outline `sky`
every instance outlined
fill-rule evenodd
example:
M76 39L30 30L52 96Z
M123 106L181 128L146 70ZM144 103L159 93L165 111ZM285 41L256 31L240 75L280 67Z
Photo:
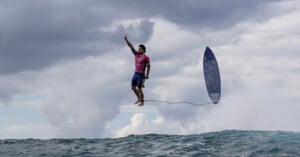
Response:
M92 0L57 0L47 1L29 0L25 1L9 0L0 0L0 139L19 138L112 138L123 137L133 134L176 134L183 135L234 129L243 130L278 130L299 132L300 106L300 55L299 51L300 39L300 2L296 0L225 0L210 1L187 0L177 1L143 0L104 1ZM131 80L134 70L134 57L123 39L126 34L135 47L142 43L146 46L151 63L151 72L144 89L145 99L176 101L187 101L195 103L205 103L210 101L206 91L202 62L204 50L208 46L214 51L220 68L222 87L221 103L197 107L186 104L168 104L153 102L146 102L144 107L138 107L133 104L136 98L131 89Z

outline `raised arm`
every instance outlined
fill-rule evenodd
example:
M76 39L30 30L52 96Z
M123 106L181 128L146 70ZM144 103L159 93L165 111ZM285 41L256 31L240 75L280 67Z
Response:
M133 46L130 42L127 37L127 35L125 35L124 40L125 40L127 44L130 48L133 53L137 52L136 51Z

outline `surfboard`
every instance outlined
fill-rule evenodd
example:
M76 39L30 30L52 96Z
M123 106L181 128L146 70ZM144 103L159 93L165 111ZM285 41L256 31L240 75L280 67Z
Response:
M221 95L221 82L219 69L217 61L215 56L212 50L208 47L206 47L203 58L203 65L204 77L208 94L211 100L214 104L217 104L219 102Z

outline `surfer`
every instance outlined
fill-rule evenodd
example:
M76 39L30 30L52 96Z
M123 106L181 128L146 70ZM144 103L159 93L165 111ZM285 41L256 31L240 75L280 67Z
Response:
M149 78L150 66L150 61L149 57L145 54L146 50L146 48L143 44L139 45L138 50L137 52L136 50L130 42L127 37L127 35L125 35L124 39L135 57L135 70L134 74L132 78L131 84L133 92L134 92L137 97L137 101L134 103L139 105L137 106L143 106L144 104L144 96L142 88L145 80Z

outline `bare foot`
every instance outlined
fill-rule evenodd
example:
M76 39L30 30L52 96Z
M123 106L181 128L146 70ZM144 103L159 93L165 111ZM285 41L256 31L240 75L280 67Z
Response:
M143 106L144 105L144 101L140 101L140 102L138 106Z
M141 100L137 100L134 104L138 104L140 101Z

